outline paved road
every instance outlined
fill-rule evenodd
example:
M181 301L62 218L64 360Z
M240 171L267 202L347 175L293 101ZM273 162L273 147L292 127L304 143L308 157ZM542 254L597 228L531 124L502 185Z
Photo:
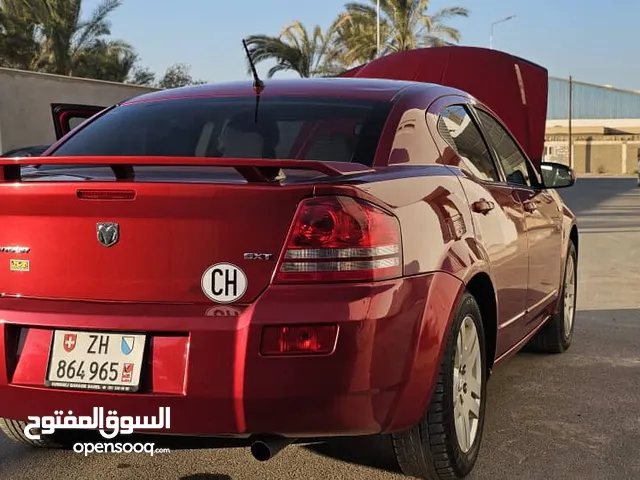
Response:
M472 480L618 479L640 479L640 348L640 191L634 179L600 179L584 178L564 194L569 204L579 216L582 233L579 270L579 309L574 344L563 356L549 356L521 353L497 370L490 383L488 418L480 460ZM260 465L245 448L178 450L173 444L171 453L154 458L132 454L104 454L85 457L69 451L35 451L11 444L0 437L0 477L12 480L49 479L142 479L175 480L197 479L240 480L271 479L399 479L385 444L375 439L340 441L288 448L269 463Z

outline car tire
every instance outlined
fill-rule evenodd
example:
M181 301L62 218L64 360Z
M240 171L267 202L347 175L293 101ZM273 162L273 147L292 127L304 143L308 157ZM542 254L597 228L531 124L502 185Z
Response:
M39 439L31 439L25 435L24 430L29 423L24 421L0 418L0 431L11 440L15 442L34 447L62 449L70 447L73 443L70 437L59 432L49 435L41 435ZM39 429L32 429L33 433L39 433Z
M436 383L426 414L419 424L408 431L391 435L396 458L402 471L406 475L429 480L462 479L472 471L478 457L484 424L486 401L486 388L487 376L485 339L480 309L474 297L465 291L460 301L451 327ZM468 435L461 435L465 427L473 429ZM462 339L467 342L468 349L460 348ZM473 422L469 420L472 409L475 413Z
M564 275L560 297L556 311L547 323L531 340L531 346L536 350L540 352L554 354L562 353L570 347L573 336L575 323L577 281L577 253L574 244L570 241L567 253Z

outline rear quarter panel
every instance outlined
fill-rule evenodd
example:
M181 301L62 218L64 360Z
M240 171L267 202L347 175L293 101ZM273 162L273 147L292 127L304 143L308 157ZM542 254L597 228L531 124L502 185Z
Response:
M316 195L337 193L341 191L348 195L354 195L378 204L398 216L402 233L404 268L404 275L408 276L431 272L446 272L464 280L486 268L486 258L476 241L471 212L459 177L465 174L457 169L451 169L448 165L456 165L453 150L431 133L437 123L437 115L432 114L434 102L445 95L450 99L452 89L432 86L418 85L403 90L397 97L381 136L374 161L376 173L360 175L348 185L339 186L333 183L318 183L314 191ZM458 97L464 100L469 97Z
M316 186L316 194L345 194L371 201L394 213L399 218L402 235L404 277L416 277L421 274L432 273L429 291L422 296L412 290L409 281L388 306L389 311L408 312L414 311L415 333L409 344L405 345L406 356L392 359L398 368L402 367L401 389L388 410L389 417L381 421L385 432L400 431L415 425L422 418L432 394L453 316L460 296L464 290L464 279L485 268L485 260L476 246L470 211L457 174L445 166L435 164L422 166L395 166L380 170L375 174L361 177L364 183L356 186ZM376 312L369 312L370 318L376 318Z
M434 165L421 167L389 167L390 172L396 170L397 176L404 172L404 177L366 184L361 187L366 192L384 201L400 220L402 235L404 270L405 277L435 272L422 315L418 322L419 328L407 359L403 388L396 400L391 416L385 423L387 431L400 431L417 424L423 416L435 387L451 324L459 299L465 288L465 281L476 273L487 269L485 258L476 241L470 209L458 176L445 166ZM412 308L406 304L402 308Z
M364 199L377 203L395 214L399 220L402 236L404 275L411 276L437 272L416 331L415 343L410 346L405 368L404 387L394 403L391 415L385 423L387 431L398 431L415 425L423 415L432 394L455 309L466 282L479 272L489 273L487 256L482 245L478 242L469 203L461 182L462 170L449 167L457 164L453 150L442 140L431 135L438 117L428 112L434 101L433 90L428 95L409 91L397 103L386 126L375 163L378 173L359 177L359 184L344 188ZM325 187L317 186L316 194L322 194Z
M406 177L393 179L366 184L359 188L373 196L383 200L385 204L399 219L402 235L404 270L405 276L409 276L432 272L446 272L463 280L477 270L482 268L485 260L481 252L476 247L473 224L467 200L458 176L445 167L436 165L420 167L389 167L396 170L395 175L406 173Z

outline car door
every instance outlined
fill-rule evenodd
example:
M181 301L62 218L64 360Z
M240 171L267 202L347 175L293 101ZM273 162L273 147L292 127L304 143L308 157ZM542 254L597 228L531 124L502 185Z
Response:
M523 205L525 214L525 224L529 247L529 265L527 307L527 321L530 329L535 328L540 320L540 316L555 299L558 292L561 274L563 241L562 236L562 215L559 205L553 193L543 188L540 179L531 162L517 142L497 118L483 108L476 107L475 110L481 126L498 159L508 184L515 192Z
M528 272L529 264L524 209L513 187L507 183L494 155L482 135L477 122L466 104L452 104L442 108L438 121L438 132L445 142L455 151L459 168L467 174L461 178L473 215L476 237L483 248L490 266L490 271L497 297L498 334L497 357L501 356L514 346L524 335L524 321L527 305Z
M56 136L56 140L60 140L63 136L85 121L106 108L102 106L55 103L51 105L54 127Z

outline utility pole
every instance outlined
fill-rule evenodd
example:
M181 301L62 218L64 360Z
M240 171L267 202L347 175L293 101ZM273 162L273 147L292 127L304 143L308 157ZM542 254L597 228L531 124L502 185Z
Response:
M572 139L572 85L573 87L572 80L572 76L569 76L568 88L569 92L568 93L568 132L569 164L570 168L574 168L574 162L572 148L573 144Z
M380 26L380 0L377 0L377 10L376 8L377 14L377 43L376 58L380 57L380 45L381 41Z

